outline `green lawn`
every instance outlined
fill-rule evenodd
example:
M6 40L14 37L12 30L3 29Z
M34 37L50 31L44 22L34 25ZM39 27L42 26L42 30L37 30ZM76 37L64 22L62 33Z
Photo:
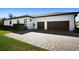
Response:
M0 34L5 34L10 32L11 31L0 30Z
M47 50L36 46L35 46L22 42L15 39L14 39L7 37L6 37L2 35L0 35L0 51L45 51Z

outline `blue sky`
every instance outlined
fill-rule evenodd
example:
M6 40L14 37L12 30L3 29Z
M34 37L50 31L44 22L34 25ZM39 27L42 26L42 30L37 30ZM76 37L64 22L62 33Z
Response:
M35 15L38 14L48 13L59 12L79 12L79 8L0 8L0 18L4 17L8 17L8 14L13 14L13 16L17 16L29 14ZM79 19L79 17L76 18Z

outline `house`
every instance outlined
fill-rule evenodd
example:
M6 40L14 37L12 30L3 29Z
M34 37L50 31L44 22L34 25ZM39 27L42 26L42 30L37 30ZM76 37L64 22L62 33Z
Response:
M27 26L28 29L33 29L46 30L63 30L74 31L75 29L75 17L76 17L78 12L59 12L55 13L43 14L37 16L33 16L27 15L15 17L7 19L4 21L4 26L13 26L13 24L17 24L19 22L21 24L25 24L23 25Z

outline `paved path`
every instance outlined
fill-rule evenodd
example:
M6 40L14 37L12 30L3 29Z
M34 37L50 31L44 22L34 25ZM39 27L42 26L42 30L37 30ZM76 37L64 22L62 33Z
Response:
M5 36L6 36L17 39L18 40L32 44L46 49L56 51L54 50L58 51L62 51L65 50L63 51L67 50L65 51L69 50L73 51L74 50L79 50L79 37L67 36L60 35L50 34L41 33L33 32L27 32L29 33L21 34L23 35L14 33L5 34Z

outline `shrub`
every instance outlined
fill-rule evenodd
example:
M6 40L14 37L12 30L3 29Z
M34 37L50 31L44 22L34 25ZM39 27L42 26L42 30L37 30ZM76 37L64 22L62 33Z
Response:
M6 30L12 30L14 28L11 26L4 26L3 29Z
M28 27L24 26L24 24L14 24L13 27L13 29L18 30L26 30L27 28Z
M79 32L79 28L76 27L75 30L75 32Z

